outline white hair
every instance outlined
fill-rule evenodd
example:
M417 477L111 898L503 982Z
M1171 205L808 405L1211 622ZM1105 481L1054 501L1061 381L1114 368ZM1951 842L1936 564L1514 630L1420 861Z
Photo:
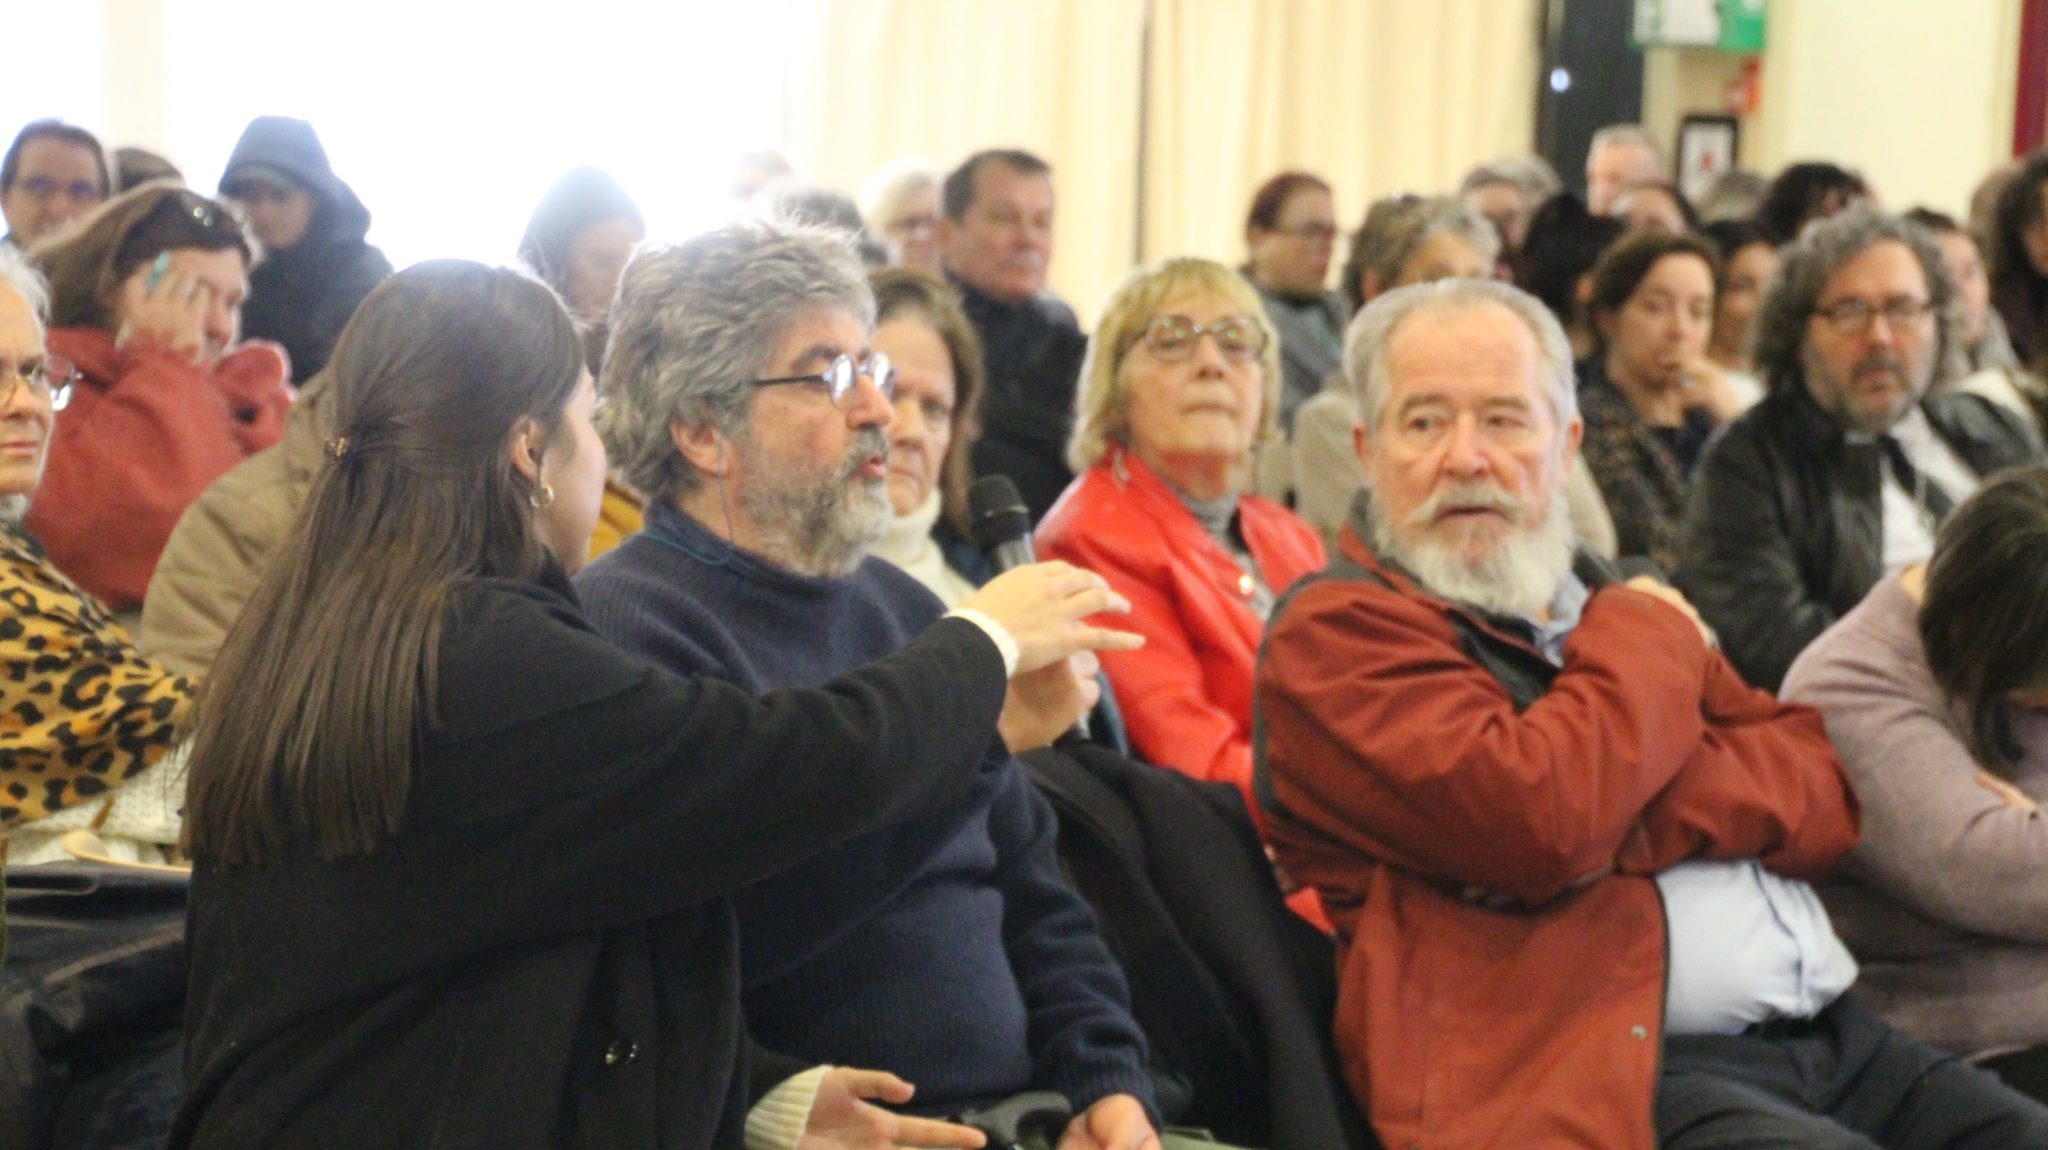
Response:
M40 338L45 333L49 307L47 286L42 276L26 259L19 250L10 245L0 245L0 285L13 290L28 304Z
M1569 341L1553 313L1532 295L1504 282L1480 279L1447 279L1401 287L1376 297L1351 322L1346 334L1343 361L1344 372L1359 396L1359 417L1368 437L1376 434L1392 385L1386 360L1387 347L1397 327L1409 317L1422 311L1465 310L1487 303L1501 305L1527 324L1542 353L1542 387L1560 430L1577 417L1576 383Z

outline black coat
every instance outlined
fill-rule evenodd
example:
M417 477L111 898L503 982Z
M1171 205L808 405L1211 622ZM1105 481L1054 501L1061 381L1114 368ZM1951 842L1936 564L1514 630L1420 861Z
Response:
M1695 471L1679 551L1676 583L1718 634L1725 654L1752 685L1775 692L1797 654L1864 597L1882 576L1881 451L1875 442L1853 441L1802 389L1776 392L1728 425L1707 449ZM2018 417L1973 394L1929 396L1921 406L1936 433L1981 477L2009 466L2042 461L2042 447Z
M974 776L1001 706L1006 677L994 646L970 623L943 620L896 655L815 689L773 692L757 700L723 682L677 678L630 658L589 629L560 575L541 583L485 579L457 592L441 644L439 724L425 740L400 831L371 854L326 862L297 847L276 863L234 869L202 862L193 876L185 1099L171 1147L737 1148L750 1093L744 1065L735 927L728 895L873 825L958 798Z
M1079 330L1071 310L1052 297L1040 296L1018 303L997 300L956 279L965 314L975 328L983 349L987 380L980 406L982 433L970 449L975 476L1004 474L1014 481L1035 524L1074 478L1065 456L1073 423L1076 392L1088 347L1088 338Z

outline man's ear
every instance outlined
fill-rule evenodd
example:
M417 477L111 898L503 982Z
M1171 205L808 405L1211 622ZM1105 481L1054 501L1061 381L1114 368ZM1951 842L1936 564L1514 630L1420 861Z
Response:
M1578 455L1583 436L1583 419L1575 415L1564 430L1565 441L1563 457L1567 470L1571 467Z
M537 420L527 416L517 420L506 434L504 449L515 470L530 483L537 480L540 469L541 452L547 436Z
M1361 466L1369 469L1371 464L1371 446L1363 423L1355 420L1352 426L1352 444L1354 453L1359 460Z
M727 473L731 457L730 444L727 436L708 420L695 425L686 424L679 419L670 419L669 432L672 443L688 464L703 474L722 479Z

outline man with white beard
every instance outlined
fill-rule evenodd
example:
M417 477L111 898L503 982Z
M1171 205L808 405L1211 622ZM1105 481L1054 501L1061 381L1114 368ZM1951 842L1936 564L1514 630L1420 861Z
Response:
M1904 1037L1841 997L1857 973L1806 880L1829 869L1857 841L1855 806L1817 715L1744 686L1677 593L1646 581L1619 587L1574 567L1560 484L1581 439L1566 337L1535 299L1498 282L1442 281L1381 296L1350 327L1344 364L1361 397L1356 447L1368 477L1330 571L1297 587L1272 617L1258 678L1260 796L1280 864L1319 890L1340 938L1336 1038L1349 1084L1387 1146L1470 1147L1975 1147L2048 1145L2048 1112L1982 1072Z

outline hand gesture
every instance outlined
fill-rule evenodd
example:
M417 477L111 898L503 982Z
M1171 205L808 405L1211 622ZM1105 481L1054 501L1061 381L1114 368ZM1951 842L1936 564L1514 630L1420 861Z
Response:
M1128 1093L1104 1097L1072 1119L1057 1145L1056 1150L1161 1150L1161 1143L1140 1102Z
M1705 411L1716 426L1726 423L1741 412L1741 404L1722 367L1704 354L1687 357L1680 370L1681 387L1686 407Z
M198 365L203 363L207 355L206 319L214 291L189 270L175 266L166 253L155 262L138 267L120 287L118 295L122 320L115 342L124 349L150 349L164 351Z
M1086 625L1084 620L1096 614L1129 612L1130 604L1097 575L1063 562L1052 561L1013 568L983 587L959 606L982 612L1004 627L1020 647L1017 674L1039 670L1084 650L1135 649L1143 644L1143 636Z
M1698 613L1695 607L1676 589L1647 575L1638 575L1627 580L1622 586L1650 596L1680 611L1698 630L1707 646L1711 648L1718 646L1718 638Z
M804 1131L796 1144L796 1150L908 1150L912 1148L958 1148L972 1150L984 1146L987 1138L979 1131L942 1121L901 1115L870 1104L868 1098L896 1104L907 1102L915 1092L912 1085L886 1072L835 1067L824 1074Z
M1050 744L1076 725L1099 701L1101 690L1096 676L1100 662L1092 652L1083 652L1033 672L1018 674L1011 681L997 726L1007 748L1015 755Z

